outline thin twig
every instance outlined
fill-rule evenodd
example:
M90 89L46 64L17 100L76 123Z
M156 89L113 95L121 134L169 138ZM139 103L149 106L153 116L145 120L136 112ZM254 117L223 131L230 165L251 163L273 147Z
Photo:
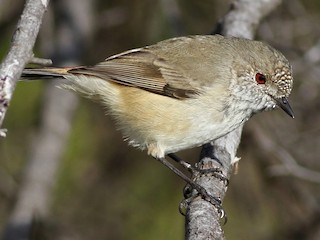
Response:
M268 152L276 156L276 158L280 160L282 164L274 165L269 168L269 172L271 176L275 176L290 175L297 177L301 179L316 183L320 183L320 172L310 169L304 167L298 164L294 157L290 153L270 139L268 135L262 132L260 128L254 124L251 124L251 132L260 146L264 149L264 152Z
M14 91L16 83L21 74L22 70L29 61L32 55L32 50L41 24L42 18L50 0L28 0L25 5L24 9L19 22L16 29L10 49L7 55L4 60L1 64L0 69L0 126L1 128L8 107Z
M35 64L45 66L49 66L53 64L51 63L53 63L51 59L48 59L40 58L32 56L30 60L29 61L30 64Z

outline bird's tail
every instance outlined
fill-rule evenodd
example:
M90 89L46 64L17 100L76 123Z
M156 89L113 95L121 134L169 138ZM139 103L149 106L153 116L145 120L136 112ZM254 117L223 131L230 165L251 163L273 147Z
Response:
M39 80L50 79L63 78L67 75L68 75L70 70L75 69L75 67L65 67L57 68L49 67L47 68L28 68L24 69L21 76L21 80Z
M23 70L20 80L31 80L62 79L66 79L68 82L63 82L57 87L64 89L70 90L78 93L83 96L84 96L93 100L98 100L102 98L104 102L113 102L117 97L119 93L118 88L113 85L110 81L107 81L99 77L100 76L88 68L81 66L75 67L66 67L56 68L52 67L42 68L28 68Z

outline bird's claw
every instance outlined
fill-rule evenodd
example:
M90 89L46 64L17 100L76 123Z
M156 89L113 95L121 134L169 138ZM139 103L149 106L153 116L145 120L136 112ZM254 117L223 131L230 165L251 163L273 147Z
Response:
M186 210L191 202L196 198L196 197L201 196L202 199L208 202L216 208L219 215L220 219L224 219L224 224L226 224L227 220L227 216L225 211L222 207L222 203L221 200L210 195L202 186L198 185L196 189L197 193L193 194L192 192L193 188L191 186L187 185L186 186L184 190L184 195L185 199L180 202L179 207L179 211L184 217L186 214Z
M223 174L222 170L218 167L213 167L206 169L199 168L197 164L196 163L195 167L192 167L193 174L195 172L197 172L201 174L211 174L218 179L225 183L227 187L229 184L229 179Z

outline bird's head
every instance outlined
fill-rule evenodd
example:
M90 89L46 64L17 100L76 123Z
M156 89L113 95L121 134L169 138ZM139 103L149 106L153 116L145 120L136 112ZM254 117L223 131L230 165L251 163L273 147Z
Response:
M264 100L260 105L262 110L266 109L266 110L274 108L277 106L284 110L289 116L294 117L293 111L288 101L288 98L292 90L293 84L292 69L287 59L278 51L266 44L259 42L253 42L254 51L249 51L246 56L247 67L249 66L247 73L250 77L250 81L248 82L256 95L261 96L255 100L258 101L262 99Z

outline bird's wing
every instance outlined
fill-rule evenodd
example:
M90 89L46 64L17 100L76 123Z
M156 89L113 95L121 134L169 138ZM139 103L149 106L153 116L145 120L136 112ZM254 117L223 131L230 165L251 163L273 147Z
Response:
M87 67L75 68L68 71L69 73L90 75L94 76L123 85L127 86L140 88L154 93L180 99L189 98L196 95L200 89L190 84L194 81L183 74L181 70L171 64L166 60L157 56L146 48L131 50L108 58L104 61L92 67Z

